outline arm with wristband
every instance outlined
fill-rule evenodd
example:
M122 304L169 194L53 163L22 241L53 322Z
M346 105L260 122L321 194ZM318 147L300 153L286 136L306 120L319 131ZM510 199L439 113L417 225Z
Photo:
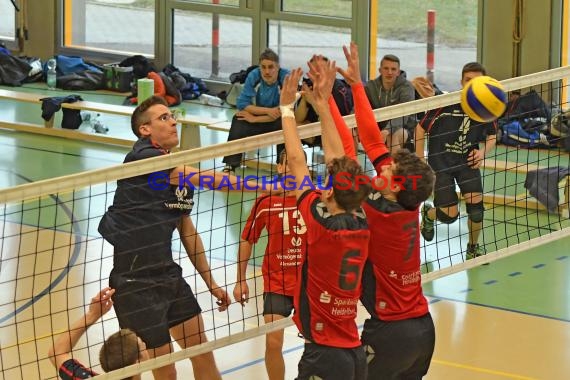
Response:
M280 109L282 117L282 127L287 155L288 166L292 174L295 179L295 183L301 183L303 178L310 178L310 174L306 162L304 153L299 136L293 108L296 100L298 84L302 76L302 70L299 68L293 70L290 74L286 76L280 96ZM305 189L296 186L294 190L296 198L299 199L303 193Z

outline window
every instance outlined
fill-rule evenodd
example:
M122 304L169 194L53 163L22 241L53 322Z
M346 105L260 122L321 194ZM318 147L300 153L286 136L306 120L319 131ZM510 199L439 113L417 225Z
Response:
M313 54L321 54L327 57L331 60L336 60L340 66L346 66L346 61L342 49L342 45L349 45L351 40L351 31L347 28L331 27L320 25L308 24L280 21L270 21L269 26L269 47L279 54L281 67L289 69L300 67L306 72L308 69L306 62L310 59Z
M15 34L16 27L15 25L16 13L15 9L11 2L7 0L3 0L5 1L0 1L0 40L11 41L15 41L16 33Z
M184 0L184 1L196 3L212 4L217 5L222 5L239 7L239 0Z
M426 65L427 49L427 12L430 8L435 10L435 49L434 76L435 82L441 89L451 91L460 89L461 69L465 63L476 60L477 54L477 15L478 7L477 0L464 0L433 2L421 2L414 0L372 0L377 2L377 15L371 15L373 23L376 16L377 32L376 66L371 68L373 78L377 76L380 59L387 54L394 54L400 58L402 70L406 71L408 80L418 76L425 76L427 69Z
M117 52L128 55L137 54L154 55L155 17L155 0L93 0L91 1L65 1L64 11L65 15L63 45L69 47L93 49Z
M282 10L286 12L291 12L316 15L337 17L350 19L352 16L352 0L321 0L317 1L295 0L282 0ZM363 4L361 5L365 6L367 5Z
M174 10L173 63L183 71L200 78L206 78L224 81L229 81L229 75L251 65L252 47L251 37L252 33L252 22L251 18L181 10ZM213 30L213 25L218 22L218 31ZM217 41L215 35L219 36Z

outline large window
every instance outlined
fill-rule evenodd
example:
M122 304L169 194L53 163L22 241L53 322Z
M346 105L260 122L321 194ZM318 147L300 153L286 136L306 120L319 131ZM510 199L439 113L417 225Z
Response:
M15 31L16 30L15 23L16 15L15 8L9 0L0 1L0 40L9 41L14 41L16 36Z
M155 0L75 0L66 2L64 10L65 16L63 42L64 47L70 47L102 50L122 53L126 55L137 54L154 55L155 17Z
M173 64L193 76L224 81L229 81L229 74L247 67L251 64L252 48L251 38L252 34L252 22L250 18L192 11L174 10Z
M352 0L321 0L317 1L297 0L282 0L282 11L325 16L330 16L350 19L352 16Z
M435 58L434 71L435 83L444 90L456 90L460 88L461 67L466 63L477 59L477 22L478 0L428 0L424 1L410 0L372 0L377 2L377 14L371 16L373 21L376 16L377 23L376 56L376 68L374 77L378 75L378 68L380 60L385 54L394 54L400 58L402 70L406 71L408 79L418 76L425 76L427 69L426 65L427 47L427 10L435 10L435 45L434 54Z
M343 54L342 45L348 45L351 40L351 29L335 28L320 25L308 24L280 21L269 21L269 47L279 54L281 67L290 69L301 67L304 71L308 70L306 63L313 54L321 54L326 56L332 60L336 60L342 67L346 66L346 60Z

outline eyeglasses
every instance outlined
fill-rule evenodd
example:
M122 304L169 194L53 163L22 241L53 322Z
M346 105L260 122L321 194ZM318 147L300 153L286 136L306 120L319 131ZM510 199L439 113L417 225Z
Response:
M169 113L165 113L156 118L156 120L161 120L159 121L165 122L169 121L171 118L173 121L177 121L178 117L178 115L177 114Z

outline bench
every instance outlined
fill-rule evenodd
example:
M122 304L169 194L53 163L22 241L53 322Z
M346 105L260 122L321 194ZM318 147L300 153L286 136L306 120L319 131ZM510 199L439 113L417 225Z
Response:
M36 125L27 123L20 123L0 121L1 128L7 128L21 131L94 142L106 143L125 146L132 146L133 140L106 136L107 135L85 133L77 130L67 130L53 127L54 118L44 122L44 128L40 128ZM180 149L189 149L201 146L200 134L199 127L225 123L222 120L193 115L185 115L177 119L181 125ZM74 103L63 103L62 108L124 116L130 117L134 109L130 106L117 105L88 101L79 101ZM41 99L49 96L31 93L0 89L0 98L32 103L41 105Z

